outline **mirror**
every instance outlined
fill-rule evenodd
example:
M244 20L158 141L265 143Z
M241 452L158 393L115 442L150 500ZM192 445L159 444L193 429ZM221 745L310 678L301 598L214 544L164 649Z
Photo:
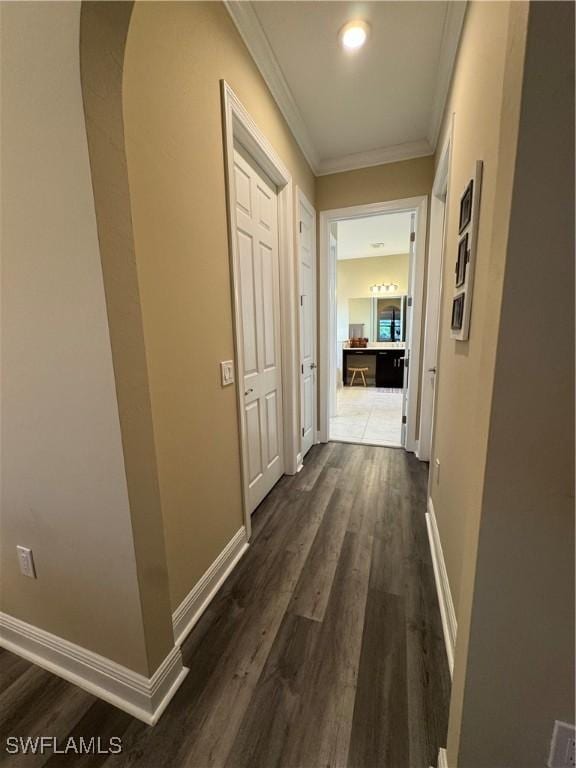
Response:
M400 342L406 340L406 310L407 298L404 294L400 296L348 298L348 338L368 338L370 342Z
M374 341L373 321L372 298L350 298L348 301L348 310L349 338L367 338L371 341Z
M406 314L405 310L406 300L406 296L394 297L376 298L376 337L374 340L378 342L392 342L405 341L406 333Z

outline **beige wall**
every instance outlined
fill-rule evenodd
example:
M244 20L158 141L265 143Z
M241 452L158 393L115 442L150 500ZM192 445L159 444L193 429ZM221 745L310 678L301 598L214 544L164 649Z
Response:
M473 594L495 364L518 126L527 11L527 3L476 2L469 4L444 121L444 135L453 117L454 129L446 223L447 243L444 259L444 293L441 306L437 390L430 488L458 623L448 742L449 765L457 765L469 650L468 642L473 609ZM460 195L471 175L477 158L484 160L484 168L474 289L469 342L457 342L450 339L449 328L457 244L457 225ZM435 458L440 460L439 471L434 465ZM486 119L488 115L497 115L498 119Z
M476 525L480 508L492 383L505 254L505 242L495 242L498 212L502 212L504 225L507 218L507 207L510 203L515 137L506 135L507 145L500 146L503 99L515 99L506 105L507 111L516 107L516 123L521 72L504 88L508 39L517 30L509 28L511 4L503 2L470 3L467 13L449 101L446 110L446 127L454 114L454 132L446 223L447 243L444 259L443 294L440 322L438 370L431 494L438 523L450 585L458 620L461 616L463 565L467 555L468 527ZM471 176L477 159L484 160L484 167L474 288L469 341L461 343L450 338L449 328L458 237L457 224L460 195ZM522 48L520 44L509 54L521 62ZM506 177L499 167L499 159L509 160ZM439 471L434 468L434 459L440 460Z
M220 388L219 361L234 357L220 95L220 78L226 78L309 198L314 203L314 179L222 3L141 2L135 4L127 43L124 76L124 113L132 209L162 506L168 556L171 602L174 611L242 524L239 445L234 387Z
M393 254L386 256L341 260L337 260L336 277L337 319L337 341L347 340L349 336L348 324L363 322L365 326L364 331L367 337L370 337L371 320L371 313L368 299L372 297L370 286L376 284L396 282L399 286L397 293L407 293L409 273L409 254ZM364 301L355 303L348 300L363 298Z
M393 255L369 258L338 260L337 265L337 288L338 298L371 298L370 285L395 282L399 286L396 293L403 294L408 291L409 263L409 254L395 254Z
M318 211L320 211L399 199L430 194L434 175L434 156L420 158L318 177L316 181L316 202Z
M149 666L151 672L157 668L173 645L172 620L155 447L140 295L135 255L124 138L122 85L125 46L133 7L132 2L85 2L82 6L80 33L80 68L95 207L117 394L129 500Z
M79 64L79 3L2 3L2 389L1 610L145 674L148 669L129 506L83 112ZM16 553L17 544L33 548L38 577L35 581L19 574Z
M497 190L492 258L506 249L498 336L489 338L496 357L488 430L479 531L473 530L464 553L476 564L473 580L465 575L461 605L465 652L459 641L449 736L449 763L470 768L500 765L525 768L546 765L554 719L575 723L574 615L574 18L573 3L530 3L526 38L527 5L512 2L509 20L508 59L504 77L501 147L497 176L499 188L513 186L505 201ZM543 273L553 276L555 287L543 324L540 313ZM516 140L520 75L525 41L526 54L516 154L510 140ZM464 605L472 597L470 619ZM468 547L477 540L476 558Z

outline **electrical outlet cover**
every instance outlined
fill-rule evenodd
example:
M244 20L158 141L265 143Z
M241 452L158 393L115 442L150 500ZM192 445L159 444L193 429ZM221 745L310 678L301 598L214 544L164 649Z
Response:
M35 579L36 577L36 572L34 562L32 549L19 545L17 547L17 552L20 570L23 575Z
M555 721L550 750L549 758L547 764L548 768L573 768L576 764L576 726L560 721Z

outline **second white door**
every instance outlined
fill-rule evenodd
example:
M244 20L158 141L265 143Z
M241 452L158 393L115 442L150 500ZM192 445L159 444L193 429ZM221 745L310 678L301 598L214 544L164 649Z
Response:
M299 213L299 258L300 280L300 344L301 444L301 452L303 458L315 442L316 422L317 359L316 354L316 264L315 241L315 211L300 192L298 205Z
M251 513L284 473L283 442L283 424L280 313L277 194L271 182L249 162L240 147L234 150L235 233L237 249L234 277L237 307L238 363L242 405L241 414L242 426L243 468L249 506Z

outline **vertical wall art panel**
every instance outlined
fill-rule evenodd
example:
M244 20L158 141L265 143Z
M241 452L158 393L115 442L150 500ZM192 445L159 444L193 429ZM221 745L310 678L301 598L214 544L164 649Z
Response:
M463 193L460 202L458 233L459 238L455 268L455 288L452 305L451 320L451 337L459 341L466 341L469 337L471 311L477 241L483 165L482 161L477 161L474 175L470 180Z

